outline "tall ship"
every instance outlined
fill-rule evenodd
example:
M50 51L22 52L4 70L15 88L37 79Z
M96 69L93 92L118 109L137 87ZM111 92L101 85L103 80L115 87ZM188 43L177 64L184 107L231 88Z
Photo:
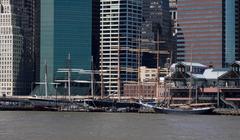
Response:
M171 94L172 82L170 77L170 83L167 83L165 80L165 89L167 89L164 94L164 97L165 99L157 105L157 104L154 105L143 103L140 101L140 104L145 107L149 107L153 109L154 111L158 113L173 114L209 114L213 113L214 107L215 109L214 104L210 103L198 103L198 96L196 91L195 95L196 93L196 98L194 103L192 100L192 94L193 86L192 81L193 77L192 66L192 62L190 62L189 65L190 65L189 68L190 72L189 73L189 82L187 87L184 87L189 90L188 93L188 99L186 103L182 104L172 104L171 101L172 97L171 96L172 92Z

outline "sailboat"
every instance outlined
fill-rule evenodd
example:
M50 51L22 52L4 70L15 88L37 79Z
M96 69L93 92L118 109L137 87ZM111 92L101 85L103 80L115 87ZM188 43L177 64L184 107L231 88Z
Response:
M174 114L209 114L213 113L214 108L213 105L209 104L198 104L196 98L196 103L194 104L193 105L191 101L192 89L192 56L192 51L191 53L191 59L190 72L190 76L189 93L188 104L171 107L170 104L170 98L168 98L168 103L167 107L152 106L155 112L159 113ZM169 93L170 95L170 91L169 89Z
M192 49L191 51L191 61L190 72L190 76L189 93L188 104L183 105L171 106L170 107L170 102L171 98L169 98L170 96L170 90L168 91L169 93L167 100L167 105L163 106L152 105L150 104L139 102L140 104L141 105L145 107L151 108L157 113L174 114L211 114L213 112L214 108L212 104L198 104L196 98L196 103L194 104L193 105L191 101L192 87Z
M181 106L172 108L168 107L160 107L154 106L152 107L156 113L174 114L211 114L213 112L214 108L215 107L198 107L196 106L194 107L190 105L185 105L187 106Z
M213 107L213 104L201 104L197 103L197 102L193 104L191 101L191 86L190 84L189 93L189 99L188 104L172 105L170 105L170 98L167 98L167 105L159 106L156 104L153 105L153 104L144 103L140 101L139 100L139 104L147 108L152 108L156 113L173 114L209 114L213 113L213 111L215 107Z
M213 112L214 108L215 107L211 107L205 106L207 107L201 106L194 105L196 106L186 105L184 107L184 105L176 107L177 106L173 107L168 107L158 106L146 103L144 103L140 101L139 104L147 108L152 108L156 113L171 114L203 114L201 115L206 114L211 114Z

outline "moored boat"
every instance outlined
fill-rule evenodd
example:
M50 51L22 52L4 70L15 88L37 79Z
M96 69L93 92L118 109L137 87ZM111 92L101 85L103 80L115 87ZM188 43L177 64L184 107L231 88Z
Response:
M173 114L212 114L214 109L213 104L194 104L193 106L189 105L183 105L171 107L164 107L153 105L146 103L144 103L140 101L139 103L140 105L145 107L152 108L156 113Z
M173 114L212 114L214 109L214 107L208 107L192 108L193 107L187 108L171 108L157 107L153 107L154 111L157 113Z

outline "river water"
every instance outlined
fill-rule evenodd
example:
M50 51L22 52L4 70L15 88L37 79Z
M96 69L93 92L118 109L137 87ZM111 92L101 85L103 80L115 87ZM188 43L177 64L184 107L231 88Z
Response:
M0 140L240 140L240 117L234 116L220 116L212 115L214 116L198 115L175 115L153 114L134 114L116 113L80 113L46 112L0 112Z

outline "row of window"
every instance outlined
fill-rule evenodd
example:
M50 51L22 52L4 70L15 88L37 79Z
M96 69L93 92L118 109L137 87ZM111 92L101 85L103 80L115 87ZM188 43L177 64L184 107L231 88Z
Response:
M9 88L13 85L10 83L5 83L8 82L12 82L10 81L1 81L0 79L0 82L5 82L0 85L5 86L3 87L7 88L7 90L11 90L11 88ZM2 90L4 90L3 88Z
M101 5L114 5L115 4L128 5L126 4L131 5L137 5L135 4L140 5L141 3L141 1L139 0L124 0L126 1L122 0L101 0L100 4L101 2Z

